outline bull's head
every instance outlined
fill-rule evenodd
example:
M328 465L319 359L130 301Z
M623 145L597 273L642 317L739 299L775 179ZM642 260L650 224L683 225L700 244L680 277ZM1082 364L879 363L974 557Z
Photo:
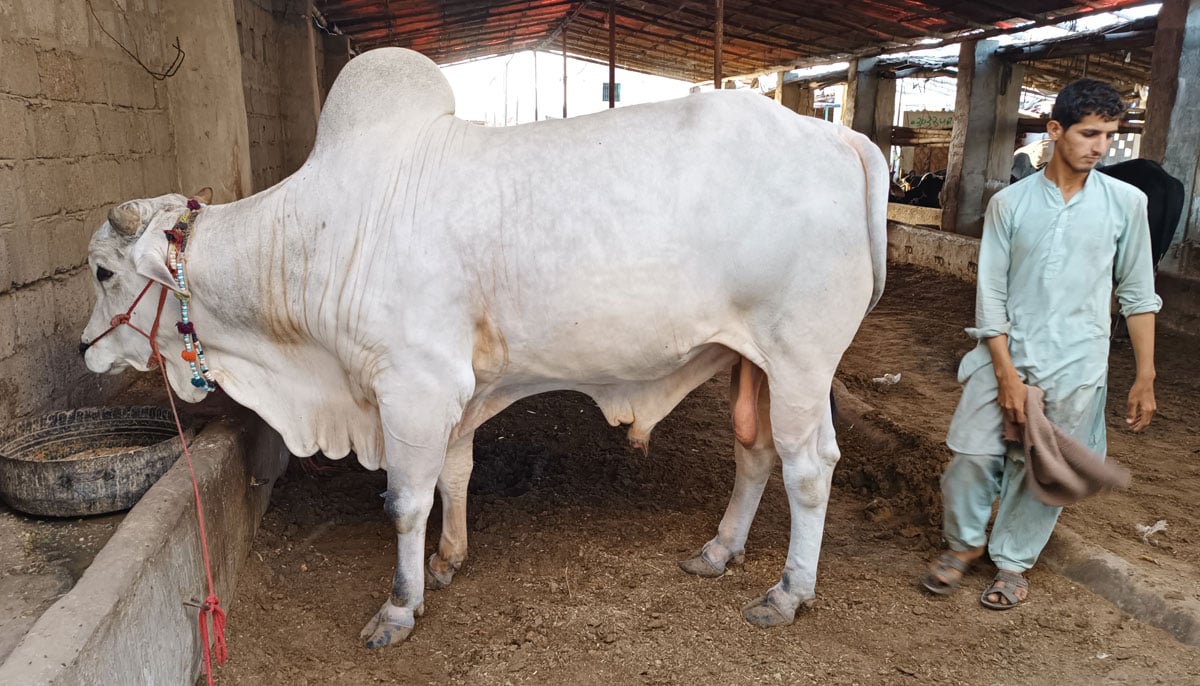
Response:
M118 205L109 212L108 219L96 232L90 241L88 264L94 280L96 303L82 337L80 348L88 369L97 373L115 374L131 367L146 372L153 352L149 340L137 330L150 333L159 309L160 284L177 293L178 288L166 263L167 239L165 234L187 209L187 197L176 193L153 198L133 200ZM173 323L179 319L179 302L169 296L164 304L157 341L165 360L169 379L177 394L186 401L197 402L207 394L192 385L190 368L179 357L183 345ZM211 202L212 190L207 188L193 196L203 203ZM114 325L128 311L130 326Z

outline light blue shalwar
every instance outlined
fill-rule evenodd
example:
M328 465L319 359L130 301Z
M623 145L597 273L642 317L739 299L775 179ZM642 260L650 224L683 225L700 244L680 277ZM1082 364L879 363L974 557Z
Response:
M1089 173L1083 187L1066 203L1055 184L1041 171L996 193L986 210L977 275L976 326L966 332L980 343L962 359L957 378L965 386L947 435L947 444L956 455L941 479L944 499L944 535L953 550L975 549L988 542L989 554L998 567L1023 572L1033 566L1048 539L1062 509L1043 505L1026 489L1024 455L1019 446L1008 447L1002 439L1003 417L997 401L998 387L986 339L1007 333L1011 359L1023 381L1046 392L1046 417L1101 456L1106 454L1105 406L1113 277L1121 312L1126 316L1160 310L1162 300L1155 294L1145 195L1133 186L1099 173ZM996 498L1000 501L990 540L985 530Z

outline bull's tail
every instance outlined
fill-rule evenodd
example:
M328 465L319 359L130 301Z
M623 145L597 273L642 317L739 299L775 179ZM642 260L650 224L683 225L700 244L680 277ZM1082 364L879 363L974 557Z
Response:
M883 294L886 277L887 235L887 208L889 188L889 173L886 161L878 147L866 136L848 129L841 129L842 136L857 152L864 167L867 190L867 226L874 280L872 296L867 312L873 309Z

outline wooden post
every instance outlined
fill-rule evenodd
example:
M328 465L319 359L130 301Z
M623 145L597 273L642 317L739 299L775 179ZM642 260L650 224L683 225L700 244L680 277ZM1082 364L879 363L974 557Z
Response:
M714 89L718 90L723 88L722 75L722 61L723 39L724 22L723 21L723 0L715 0L714 63Z
M610 0L608 7L609 45L609 108L615 108L616 96L615 68L616 50L615 4L614 0Z
M1195 86L1195 76L1200 68L1200 0L1167 0L1160 9L1154 45L1145 129L1140 148L1142 157L1161 162L1165 170L1183 182L1185 191L1183 212L1173 240L1180 245L1168 251L1160 266L1160 272L1171 272L1193 276L1200 275L1200 194L1200 92Z
M775 102L782 104L784 97L784 86L785 76L787 72L783 71L779 71L777 74L777 87L774 94L774 98Z
M563 95L562 116L565 120L568 115L567 96L568 92L567 87L568 63L567 58L567 27L564 26L562 32L563 77Z
M981 236L984 211L992 195L1008 185L1011 172L1024 67L1001 60L994 55L998 42L990 41L963 42L960 48L957 92L947 172L942 194L942 229L976 237Z

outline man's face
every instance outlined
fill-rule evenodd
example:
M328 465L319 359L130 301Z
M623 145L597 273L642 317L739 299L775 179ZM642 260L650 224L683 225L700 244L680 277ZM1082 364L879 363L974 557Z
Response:
M1050 136L1055 142L1054 154L1072 170L1079 173L1085 173L1091 170L1106 154L1119 125L1119 120L1107 121L1098 115L1091 113L1065 131L1059 122L1051 121L1048 126Z

